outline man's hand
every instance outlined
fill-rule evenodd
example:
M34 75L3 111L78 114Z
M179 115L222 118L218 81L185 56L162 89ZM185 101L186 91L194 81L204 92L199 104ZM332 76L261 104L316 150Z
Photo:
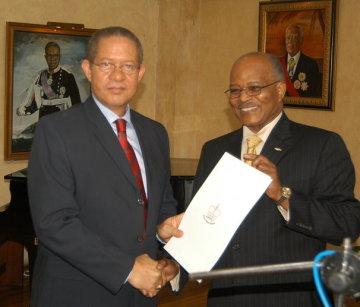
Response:
M266 191L267 196L274 201L278 201L281 197L281 185L276 165L273 164L269 159L262 155L244 154L244 158L248 159L253 160L252 166L257 169L268 175L273 179ZM288 210L288 200L282 204L285 210Z
M26 114L25 110L26 112L25 106L20 106L18 107L16 112L18 116L22 116L26 115Z
M184 214L185 213L181 213L181 214L167 218L164 222L157 226L157 233L160 239L165 242L168 242L172 236L179 238L183 235L183 231L179 230L178 228Z
M174 261L166 258L162 258L158 263L157 268L162 271L162 276L164 281L165 280L167 282L171 281L179 272L179 265Z
M163 278L161 270L157 268L158 262L150 258L147 254L144 254L136 257L134 266L132 271L129 277L128 282L135 288L139 289L143 295L150 297L157 295L158 291L164 286L166 282Z

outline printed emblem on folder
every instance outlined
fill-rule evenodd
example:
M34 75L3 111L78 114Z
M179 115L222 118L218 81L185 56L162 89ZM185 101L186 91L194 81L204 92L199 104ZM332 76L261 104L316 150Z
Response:
M221 204L217 204L216 206L213 205L208 208L207 213L203 215L204 220L209 224L215 224L216 219L221 215L221 210L219 209L220 205Z

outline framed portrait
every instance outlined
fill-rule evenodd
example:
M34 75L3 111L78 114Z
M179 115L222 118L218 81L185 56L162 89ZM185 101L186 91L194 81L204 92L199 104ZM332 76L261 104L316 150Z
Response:
M291 107L308 108L326 110L334 110L333 96L334 84L334 56L336 9L336 0L316 0L312 1L283 1L259 2L259 39L258 47L259 51L271 53L279 57L284 72L287 90L284 100L284 106Z
M81 62L86 56L86 50L88 41L95 29L87 29L77 24L62 24L50 23L43 25L7 22L6 29L6 81L5 124L5 160L19 160L28 158L36 127L39 118L51 113L67 109L85 100L90 92L90 86L81 68Z

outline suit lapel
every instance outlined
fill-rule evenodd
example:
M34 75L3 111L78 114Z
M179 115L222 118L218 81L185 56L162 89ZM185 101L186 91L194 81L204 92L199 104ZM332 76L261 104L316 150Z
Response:
M129 182L137 188L136 182L129 163L120 145L118 140L111 127L91 97L85 103L86 116L87 116L89 125L89 129L91 129L95 137L104 150L110 157L118 168L121 173L129 180Z
M293 75L292 80L296 80L299 73L301 72L303 63L303 56L301 52L300 51L300 56L297 63L296 68Z
M236 133L231 136L231 140L230 140L228 148L225 151L233 155L238 158L242 157L241 156L241 146L243 134L243 130L241 127L240 129L236 131Z
M293 141L291 137L290 126L290 121L284 113L281 118L270 134L262 150L261 154L265 156L270 160L276 165L278 164L284 155L286 155L293 146ZM224 150L239 158L242 155L241 150L241 146L243 135L243 129L241 128L232 136L228 147Z
M281 159L290 151L293 146L293 141L291 137L290 126L290 121L284 113L279 121L270 134L262 150L261 154L265 156L270 160L276 165L278 165Z
M136 132L142 153L142 155L145 167L146 177L147 193L148 201L151 196L151 188L150 183L154 182L151 177L152 173L153 173L151 167L152 167L151 158L151 142L149 142L149 137L145 134L147 133L147 129L143 126L141 120L140 121L137 115L136 117L136 113L131 110L131 120Z

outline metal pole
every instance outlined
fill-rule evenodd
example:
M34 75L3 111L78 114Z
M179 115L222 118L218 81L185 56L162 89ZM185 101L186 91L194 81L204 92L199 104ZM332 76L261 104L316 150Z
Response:
M313 265L313 261L309 261L305 262L300 262L277 264L269 265L251 266L247 267L226 269L214 270L207 272L201 272L193 273L189 274L190 280L204 279L211 278L209 279L225 278L241 276L249 276L263 274L281 273L288 272L306 271L312 269Z

